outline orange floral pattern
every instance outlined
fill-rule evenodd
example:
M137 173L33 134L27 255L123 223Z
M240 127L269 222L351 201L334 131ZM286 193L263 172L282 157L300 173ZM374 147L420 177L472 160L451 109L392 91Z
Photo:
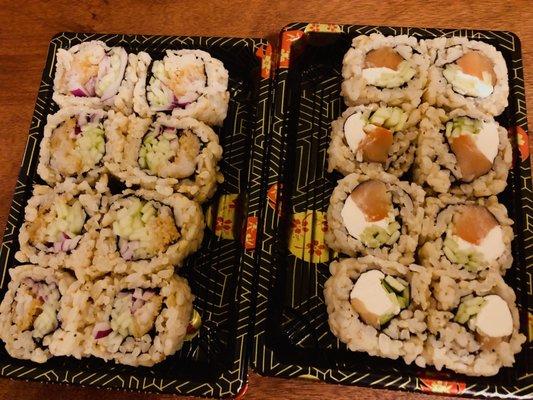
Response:
M521 127L519 126L515 127L516 131L518 148L520 153L521 159L523 161L527 160L529 156L529 141L527 132Z
M245 235L244 246L246 250L254 250L256 246L257 233L258 217L256 216L249 216L247 220Z
M313 23L308 23L305 29L305 32L325 32L338 33L342 32L342 27L341 29L340 25L335 24Z
M324 212L311 210L294 214L291 220L291 224L289 242L289 251L295 256L308 262L317 263L326 262L330 259L330 252L325 243L325 233L327 230L327 222Z
M236 217L236 213L238 198L238 194L226 194L220 196L217 203L209 206L206 212L206 224L208 228L212 230L214 234L222 238L231 240L235 239L234 228Z
M278 211L276 212L281 212L281 203L278 208L278 201L279 189L281 189L281 183L273 183L269 188L267 192L268 201L268 205L273 209Z
M281 44L280 56L279 61L279 68L287 68L289 67L291 47L293 42L299 40L304 34L304 32L299 30L292 30L290 31L285 31L282 33Z
M450 394L455 395L464 393L466 389L466 384L463 382L446 381L429 379L430 378L420 378L420 390L425 392L446 394Z
M261 59L261 77L266 79L270 77L270 75L273 63L273 54L272 47L269 43L259 48L256 52L256 56Z

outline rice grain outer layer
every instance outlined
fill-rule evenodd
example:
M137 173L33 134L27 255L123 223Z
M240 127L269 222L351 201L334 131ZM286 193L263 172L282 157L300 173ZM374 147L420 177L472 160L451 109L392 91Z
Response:
M462 109L466 112L474 112L479 111L494 116L501 114L508 104L509 87L508 82L508 71L503 55L490 44L461 37L442 37L423 41L429 52L431 59L428 76L428 86L424 93L424 100L430 104L439 107L444 107L450 110L457 109ZM454 91L451 85L443 75L443 68L448 64L453 62L459 58L467 51L479 51L491 60L496 78L496 85L494 85L492 94L484 98L477 98L469 96L464 96Z
M154 80L153 69L155 63L163 63L166 71L172 73L177 73L176 64L180 64L180 56L191 55L203 61L207 84L199 93L199 98L183 106L170 105L166 111L171 112L173 116L180 118L191 117L210 125L221 126L226 116L230 94L227 89L229 77L228 72L221 61L213 57L207 52L200 50L183 49L181 50L166 50L164 60L156 60L151 64L151 58L147 53L139 54L137 65L138 79L134 91L134 111L142 117L149 117L159 111L152 106L148 100L147 92L151 90L150 86L153 78ZM148 70L151 65L152 71Z
M451 277L444 273L439 272L433 277L431 306L428 312L427 322L429 334L425 345L424 354L427 363L433 365L439 370L447 368L456 372L471 376L491 376L496 375L501 367L512 367L515 361L515 354L519 353L522 345L526 340L526 336L519 332L519 314L515 303L516 297L514 292L497 273L490 273L482 280L462 280ZM485 296L491 294L498 295L506 302L511 312L513 323L513 333L496 344L492 348L483 344L478 337L476 332L472 332L468 327L453 321L454 315L453 311L459 304L461 298L468 295Z
M92 287L90 295L95 301L91 314L97 324L107 324L110 330L107 335L97 339L94 327L87 340L86 353L122 364L134 366L151 366L162 361L167 357L172 355L181 348L186 335L187 329L192 313L192 303L194 299L186 280L173 274L171 270L167 268L153 274L134 274L123 277L114 282L113 286L103 287ZM138 339L132 336L123 337L118 331L111 329L111 318L114 302L121 291L132 292L139 288L152 290L162 297L162 306L154 322L153 328L155 332L150 331Z
M450 192L454 194L480 197L498 194L505 189L509 170L512 164L512 149L506 129L498 125L499 142L498 151L490 171L469 183L461 183L461 172L457 166L456 156L451 150L447 142L444 131L446 122L455 117L466 116L470 118L493 122L493 118L478 111L465 111L458 109L447 114L445 110L432 107L425 103L421 106L423 116L420 122L420 132L416 154L413 175L414 181L421 185L427 185L433 192L444 193Z
M372 165L360 172L350 174L339 181L331 196L327 214L328 229L325 235L326 244L332 249L352 257L357 257L363 255L371 255L405 264L413 263L424 214L423 205L425 193L418 185L399 180L395 176L386 173ZM385 245L379 248L370 248L354 237L350 235L345 227L341 214L345 201L358 184L373 179L384 182L391 194L393 206L399 207L395 211L401 220L400 236L392 246Z
M174 194L170 196L164 196L156 192L141 189L136 191L127 190L120 194L106 199L107 203L103 208L103 216L100 224L101 228L96 243L96 249L90 272L92 277L97 277L112 272L116 274L128 274L138 273L149 274L167 268L172 268L181 266L185 258L199 249L203 238L205 223L201 208L197 203L180 194ZM177 241L169 245L165 251L150 259L128 260L123 258L118 248L118 239L113 230L113 224L116 220L117 210L120 206L120 200L129 197L135 197L145 201L154 201L168 207L172 210L174 221L180 235ZM152 234L157 235L157 231Z
M327 308L329 326L334 335L347 345L348 349L352 351L364 351L371 355L395 359L402 357L406 363L410 364L414 361L418 366L425 367L424 360L421 355L424 349L424 343L426 339L426 309L429 305L429 284L431 280L431 273L423 267L414 264L408 267L399 263L385 260L372 256L357 258L349 258L335 261L330 264L331 277L326 281L324 288L324 295ZM363 322L350 303L350 293L357 278L364 272L376 268L385 274L400 277L410 283L411 291L411 300L409 306L392 319L381 331Z
M140 118L133 115L127 117L119 113L110 112L106 125L106 131L108 135L106 154L110 154L106 159L105 164L109 171L116 176L129 187L136 185L149 190L154 190L163 195L167 196L176 193L180 193L192 199L201 203L209 199L216 192L217 183L222 182L223 178L218 164L222 157L223 150L219 143L218 135L208 126L192 118L178 118L160 113L154 119L148 118ZM185 130L192 132L200 141L202 147L194 161L196 165L193 175L185 178L160 177L139 165L139 151L146 135L154 129L158 129L161 127L169 127L176 128L178 132Z
M393 132L393 142L388 154L387 162L385 164L366 162L361 159L353 152L348 145L345 137L344 126L347 118L356 113L360 112L364 114L368 114L375 111L381 106L386 107L384 103L374 103L367 105L363 105L347 108L340 117L331 123L331 137L330 144L327 151L328 155L328 173L337 170L346 176L351 173L359 171L361 166L370 164L383 167L386 172L399 177L408 171L414 160L418 135L418 130L416 126L420 119L420 112L415 108L406 107L403 111L408 114L408 118L402 130Z
M72 276L64 271L41 267L34 265L27 264L10 269L9 272L11 279L8 285L8 289L0 305L0 337L5 343L7 351L11 357L22 359L27 359L39 363L44 363L52 356L50 350L55 345L54 340L54 335L58 328L61 329L57 321L53 331L47 333L40 339L42 343L38 343L33 336L33 329L21 331L14 320L17 316L15 313L18 304L17 299L17 292L19 287L24 280L28 279L34 282L40 282L50 291L55 291L59 301L58 308L55 312L61 313L62 303L62 298L74 280Z
M15 255L16 260L23 263L28 262L57 269L62 268L73 270L78 279L86 279L87 275L95 249L101 215L100 210L102 199L107 194L107 176L104 175L97 183L95 190L86 182L76 183L72 180L66 180L53 188L43 185L34 185L32 197L28 201L25 211L25 218L18 237L20 249ZM81 238L74 249L65 251L61 250L53 252L51 247L41 243L39 249L32 241L32 234L41 232L47 228L41 225L41 220L46 217L54 205L61 201L70 202L79 201L86 215L82 230Z
M508 215L507 210L503 204L499 203L496 195L485 198L469 199L464 196L457 196L450 194L443 194L437 197L427 197L425 203L425 212L420 239L419 258L422 265L437 270L441 270L456 278L467 280L481 278L492 271L504 275L511 266L513 261L511 245L514 235L512 226L514 222ZM444 253L444 238L455 212L460 210L467 205L478 205L486 207L495 218L501 227L505 250L497 259L489 263L485 262L478 266L476 271L468 271L464 265L452 262ZM474 226L472 230L478 228Z
M405 35L387 36L377 33L373 33L369 35L359 35L353 39L351 47L345 55L343 61L342 75L344 80L341 87L341 94L348 106L352 106L377 102L384 102L390 105L415 108L420 104L422 93L426 85L429 63L429 57L423 41L419 42L415 37ZM362 73L366 56L368 52L382 47L391 47L406 60L410 62L415 71L415 75L404 87L392 88L381 88L367 84L363 78Z

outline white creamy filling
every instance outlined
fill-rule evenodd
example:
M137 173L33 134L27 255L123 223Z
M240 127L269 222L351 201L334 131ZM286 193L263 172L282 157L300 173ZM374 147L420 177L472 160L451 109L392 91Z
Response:
M503 253L505 249L503 238L503 232L500 226L496 226L491 229L479 245L474 244L467 241L456 235L452 235L452 237L457 243L459 250L468 251L475 251L481 253L487 262L491 262L499 258Z
M358 112L351 115L345 120L344 127L344 134L348 145L351 150L354 154L357 153L360 144L366 135L363 129L366 123L363 118L362 113Z
M466 74L457 67L448 67L443 70L443 74L447 81L452 84L454 90L463 95L485 98L491 95L494 89L490 82L490 76L488 76L486 72L483 72L484 80L479 79L478 77Z
M513 330L513 322L511 313L507 304L500 296L494 295L489 295L484 297L485 302L476 316L475 321L476 330L483 335L495 338L503 337L511 335Z
M344 224L349 234L359 240L362 233L367 227L376 226L386 229L390 221L389 216L378 221L368 221L365 215L350 196L348 196L341 212L341 216Z
M476 145L479 150L492 164L498 153L499 141L499 136L497 124L494 122L482 122L481 128L477 134L472 135Z
M399 303L393 302L390 295L385 289L382 284L382 280L386 277L380 270L370 270L360 275L353 288L350 294L350 299L359 301L364 308L364 312L375 316L378 318L390 314L398 314L400 311Z

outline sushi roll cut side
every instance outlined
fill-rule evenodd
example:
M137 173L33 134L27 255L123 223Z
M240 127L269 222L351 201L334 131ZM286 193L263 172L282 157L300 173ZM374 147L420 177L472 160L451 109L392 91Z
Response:
M380 259L372 256L367 256L357 259L345 259L333 262L330 266L331 276L325 284L324 294L329 318L328 322L333 333L353 351L365 351L372 355L395 359L402 356L407 363L418 362L423 349L423 344L426 336L425 309L429 303L429 293L428 288L432 275L422 267L415 265L408 267L398 263Z
M416 38L404 35L396 36L384 36L376 32L368 36L364 35L357 36L353 41L351 47L345 55L343 61L342 73L344 80L341 87L341 92L347 105L352 106L377 102L384 102L390 105L416 108L420 102L423 90L426 84L429 61L429 57L425 48Z
M60 329L61 321L58 316L62 306L62 298L74 279L67 273L31 265L23 265L10 270L11 281L8 286L8 290L0 306L0 337L5 343L7 351L12 357L31 360L40 363L44 363L51 357L50 348L53 344L53 336L57 329Z
M157 282L145 276L127 276L106 291L106 296L97 297L94 307L95 322L87 344L87 353L107 360L113 360L118 363L134 366L151 366L164 360L182 347L192 315L192 303L194 298L185 279L172 275L168 278Z
M513 222L507 215L507 211L494 195L486 199L468 200L450 195L442 195L437 198L426 198L426 211L420 241L422 245L419 251L419 256L422 264L438 270L445 270L451 275L467 279L473 279L486 274L489 270L503 275L512 264L511 243L514 237L512 226Z
M226 117L229 99L228 84L228 72L221 61L212 57L206 51L182 49L184 50L167 50L164 58L153 62L149 68L150 57L144 56L138 60L142 65L138 67L138 71L146 71L144 77L140 76L134 91L134 109L141 117L146 117L162 111L171 112L174 117L192 117L208 124L220 126Z
M382 258L409 264L414 261L414 253L416 249L423 216L423 210L421 206L424 198L424 191L414 184L399 181L396 177L378 170L369 170L364 174L354 173L340 180L331 197L327 214L328 230L325 237L327 245L332 249L353 257L361 255L372 255Z
M416 126L420 118L420 113L415 109L414 111L404 110L399 107L390 107L383 103L348 108L341 117L332 122L332 128L330 145L328 149L328 171L338 170L345 175L358 171L361 165L370 164L382 166L385 171L397 176L403 175L410 167L414 159L418 134Z
M41 185L34 185L33 195L28 201L25 211L24 222L19 233L20 250L14 256L20 262L29 262L54 268L63 268L72 269L80 280L85 278L86 270L90 265L92 259L98 232L102 194L93 189L86 183L75 184L72 180L67 180L53 188Z
M492 117L475 112L466 113L461 110L456 110L447 115L443 110L425 106L425 115L421 121L417 152L415 161L414 178L417 183L428 186L437 193L445 193L449 191L455 194L481 197L497 194L503 191L507 184L507 178L512 161L512 149L506 130L497 123Z
M107 130L109 134L108 151L112 155L106 163L107 168L128 186L139 185L145 189L154 190L164 195L175 193L181 193L199 202L207 201L214 193L218 183L224 181L218 165L222 157L222 148L219 144L218 135L208 126L192 118L177 118L160 114L153 121L132 116L128 118L120 114L111 114L109 120L109 126Z
M48 116L47 123L44 129L44 136L42 140L38 167L37 171L41 178L52 186L68 178L72 178L79 182L86 181L92 184L105 172L103 163L106 147L106 136L104 124L108 114L104 111L81 107L72 107L59 110L56 114Z
M125 79L128 63L128 53L121 47L109 47L101 41L90 41L79 44L69 49L59 49L56 54L56 71L54 81L54 89L53 100L62 108L72 106L82 106L107 109L116 105L123 111L125 102L129 102L125 109L131 109L131 93L132 89L131 72L129 73L130 79Z
M474 376L491 376L497 374L500 368L513 366L515 360L514 355L518 353L527 338L519 332L519 316L515 301L516 297L513 291L497 273L489 273L484 280L474 280L470 281L458 280L445 275L440 275L432 287L435 298L430 301L432 305L428 314L428 324L429 334L425 349L426 361L432 364L439 370L447 368L459 373Z
M428 87L424 94L424 100L434 105L451 109L462 109L466 111L480 111L495 116L501 114L507 105L507 99L509 91L508 82L508 71L502 54L489 44L460 37L447 38L444 37L426 41L432 61L428 77Z
M140 190L135 192L127 191L110 199L108 209L103 216L92 267L92 272L95 276L111 272L122 274L130 274L135 272L152 273L164 268L170 268L181 265L184 259L199 248L203 237L204 221L202 213L198 204L179 194L166 197L160 196L153 192Z

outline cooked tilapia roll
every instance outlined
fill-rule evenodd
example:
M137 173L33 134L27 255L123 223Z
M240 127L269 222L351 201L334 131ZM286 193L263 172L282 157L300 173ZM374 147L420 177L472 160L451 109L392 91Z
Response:
M69 49L58 49L56 56L56 70L55 74L53 100L62 108L72 106L81 106L104 109L112 108L127 113L132 109L133 88L135 81L135 74L131 70L134 66L128 66L128 53L121 47L109 47L102 41L88 41L76 45ZM135 57L130 56L130 61L134 61Z
M23 265L9 270L11 280L8 285L8 289L0 306L0 338L5 342L7 351L13 358L26 359L41 363L46 362L51 356L50 349L52 345L54 332L61 328L61 321L58 316L62 306L62 299L74 279L70 274L61 271L32 265Z
M426 84L429 65L429 57L423 43L419 43L415 37L405 35L393 36L384 36L378 33L368 35L361 35L354 38L351 47L344 57L342 72L344 80L341 87L341 92L347 105L352 106L377 102L384 102L390 105L416 108L420 102L423 90Z
M433 105L450 109L460 108L469 111L480 111L495 116L500 115L507 106L509 92L507 67L503 55L491 45L479 41L469 40L463 37L441 37L436 39L425 41L431 58L432 64L429 70L427 89L424 93L424 100Z
M511 251L511 245L514 235L512 227L513 221L508 216L505 206L499 203L495 196L473 200L468 200L462 197L447 194L437 197L426 198L425 215L420 240L423 245L419 251L419 256L423 264L438 270L446 270L448 274L465 279L473 279L485 274L490 270L504 275L507 269L511 267L513 259Z
M519 316L515 301L516 297L514 292L497 273L491 273L483 280L464 281L440 277L438 283L433 286L433 292L438 299L432 300L427 319L429 334L425 347L426 362L433 365L439 370L447 368L459 373L474 376L491 376L497 374L501 367L511 367L515 361L514 355L519 353L526 337L519 332Z
M394 176L378 170L369 170L364 173L353 173L340 180L331 197L327 215L328 229L325 236L327 245L334 250L355 257L362 255L373 255L378 257L408 264L414 261L414 255L418 242L424 211L422 206L425 194L423 190L415 184L400 181Z
M163 196L153 192L144 190L132 191L127 190L122 194L111 197L108 205L100 223L101 229L98 236L91 273L96 276L112 272L122 274L130 274L134 272L150 273L166 267L180 266L186 257L198 249L203 238L204 220L200 206L196 203L179 194L174 194L170 196Z
M417 109L412 111L398 107L390 107L381 102L364 106L350 107L336 120L332 122L332 128L330 145L328 149L328 173L337 170L345 175L358 171L362 164L381 165L385 171L399 177L408 171L414 159L418 130L416 126L420 118L420 114Z
M408 267L398 263L380 259L372 256L356 259L351 258L332 262L330 266L331 277L325 283L324 294L328 315L329 326L334 335L347 345L351 351L365 351L371 355L395 359L401 357L409 364L414 361L418 366L425 366L422 354L426 337L425 311L429 304L429 284L431 280L431 273L422 267L415 265Z
M87 341L86 349L87 353L107 360L113 360L118 363L134 366L151 366L162 361L167 357L172 355L181 348L187 332L187 328L192 315L192 303L194 298L185 279L172 275L165 279L160 279L160 274L155 276L139 275L127 276L114 282L114 286L106 287L94 285L90 289L89 297L95 301L89 312L91 318L95 321Z
M192 118L179 118L158 114L155 119L144 119L134 116L127 117L110 112L108 130L108 152L111 156L106 164L109 170L129 186L138 185L146 189L155 190L164 195L170 195L175 192L183 194L199 202L204 202L214 194L218 183L224 181L218 165L222 157L222 150L217 134L208 126Z
M475 112L466 113L461 110L455 110L447 115L444 110L427 107L420 123L420 133L415 161L414 176L415 182L428 186L437 193L445 193L464 194L468 196L488 196L500 193L504 190L507 184L507 176L512 164L512 149L506 129L500 126L492 117Z
M174 117L192 117L209 125L221 125L226 116L229 101L228 82L228 72L221 61L212 57L206 51L183 49L181 50L167 50L164 58L153 62L149 68L151 58L146 54L139 55L137 70L145 74L139 73L139 77L134 90L134 111L143 117L150 116L157 112L171 112Z
M66 268L74 271L78 279L85 279L94 251L98 231L100 216L100 209L103 193L93 189L85 182L77 184L71 180L67 180L53 188L42 185L35 185L32 196L28 201L25 211L24 222L19 232L19 239L20 249L14 256L20 262L29 262L54 268Z

